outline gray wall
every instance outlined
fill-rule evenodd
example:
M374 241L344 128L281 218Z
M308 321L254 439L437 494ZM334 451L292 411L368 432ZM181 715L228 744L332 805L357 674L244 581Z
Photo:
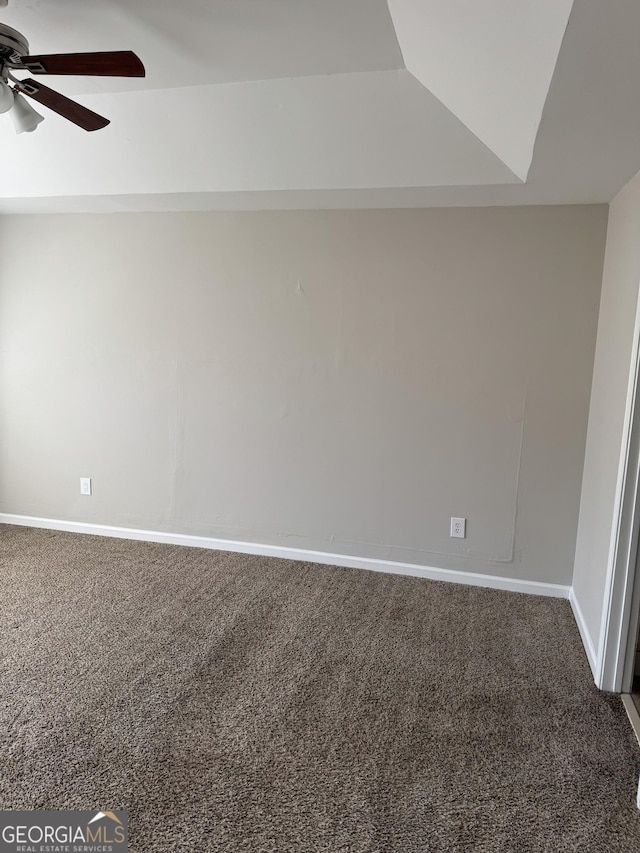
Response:
M640 280L640 173L622 189L610 205L610 209L589 421L574 574L574 593L583 614L585 625L596 653L598 649L615 505L616 488L623 445L624 419L632 356L634 327Z
M401 211L9 217L0 219L0 343L0 512L248 540L567 584L572 574L607 215L606 206ZM467 540L449 539L449 518L454 514L469 518ZM94 496L80 497L78 477L93 477Z

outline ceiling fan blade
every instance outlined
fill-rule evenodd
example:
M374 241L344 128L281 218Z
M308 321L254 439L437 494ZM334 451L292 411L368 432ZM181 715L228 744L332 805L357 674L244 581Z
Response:
M14 89L19 92L29 97L52 110L87 131L95 131L108 125L110 121L70 99L32 79L27 79L15 83Z
M112 51L108 52L97 52L24 56L11 67L22 68L34 74L80 75L95 76L145 77L145 69L140 59L131 51Z

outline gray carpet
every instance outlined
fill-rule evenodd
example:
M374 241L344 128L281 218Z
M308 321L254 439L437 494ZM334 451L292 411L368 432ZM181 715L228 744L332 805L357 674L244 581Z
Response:
M0 697L0 806L7 808L127 808L134 853L224 851L228 853L425 853L429 851L640 851L640 819L634 807L640 753L619 698L596 691L567 602L358 571L215 552L0 526L2 691Z

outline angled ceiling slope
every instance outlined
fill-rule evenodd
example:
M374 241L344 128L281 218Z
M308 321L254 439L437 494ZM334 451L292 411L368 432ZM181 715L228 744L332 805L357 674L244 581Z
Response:
M443 0L389 0L389 7L407 69L496 154L521 180L525 181L532 161L534 146L544 106L573 3L573 0Z
M147 89L183 88L282 78L403 69L403 61L386 0L210 0L182 0L175 2L144 0L9 0L8 8L0 11L0 20L26 34L34 52L102 51L124 46L136 51L148 67L146 79L67 79L64 92L73 95Z
M75 0L11 0L5 17L44 52L106 49L116 44L130 46L146 61L147 78L65 78L60 87L65 94L84 90L83 103L113 120L111 126L89 138L55 120L45 122L32 137L16 137L0 122L3 150L11 156L0 163L0 180L5 196L212 193L353 189L424 186L462 186L511 183L518 178L464 123L402 67L402 57L386 0L184 0L160 10L152 1L86 0L79 11ZM77 23L70 32L59 23L72 15ZM14 164L29 161L29 170L16 169Z
M161 5L151 0L10 0L0 19L27 34L35 53L132 48L145 60L147 79L59 78L57 88L113 120L107 129L88 135L52 116L34 133L16 137L10 122L0 120L0 212L368 207L607 202L640 165L640 104L640 59L635 36L640 26L640 4L635 0L604 4L599 0L352 0L187 0Z

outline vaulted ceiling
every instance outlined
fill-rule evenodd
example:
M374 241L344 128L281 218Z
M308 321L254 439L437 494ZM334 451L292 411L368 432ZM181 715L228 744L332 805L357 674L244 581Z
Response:
M640 53L640 4L635 0L384 0L189 0L162 4L149 0L9 0L0 20L26 34L34 53L134 49L147 66L146 79L52 77L47 83L113 120L106 129L88 134L50 113L35 133L16 136L8 117L0 115L0 211L238 209L607 202L640 166Z

